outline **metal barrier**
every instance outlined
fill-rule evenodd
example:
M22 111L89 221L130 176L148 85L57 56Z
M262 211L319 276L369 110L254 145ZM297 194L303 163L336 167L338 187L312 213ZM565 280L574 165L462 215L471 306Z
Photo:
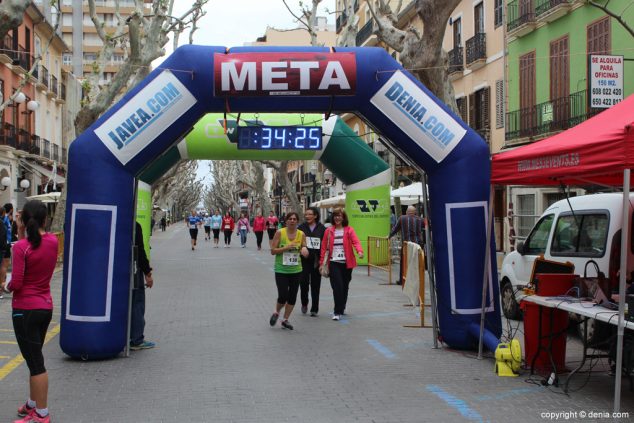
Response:
M370 276L371 268L377 268L388 272L388 285L392 285L392 257L390 245L390 241L388 237L377 237L369 236L367 243L368 276Z
M58 263L62 263L64 258L64 232L56 232L53 234L57 237L58 241L58 248L57 261Z

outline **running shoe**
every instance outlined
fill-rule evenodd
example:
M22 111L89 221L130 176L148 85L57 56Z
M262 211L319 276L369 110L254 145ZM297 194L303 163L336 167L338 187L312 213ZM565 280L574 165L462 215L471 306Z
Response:
M340 315L335 314L334 316L333 314L332 320L339 321L340 319Z
M18 416L21 417L25 417L30 414L34 412L35 412L35 407L32 408L28 407L27 403L24 404L18 408L17 413Z
M153 342L147 341L145 341L140 344L136 345L131 345L129 350L136 351L144 349L150 349L155 347L157 345Z
M318 316L318 312L311 311L310 316L312 317L316 317Z
M276 324L279 317L279 313L273 313L270 318L270 320L269 322L272 327Z
M302 314L306 314L308 310L307 306L302 306L301 309Z
M283 320L281 324L282 327L289 330L293 330L294 329L292 325L287 321L289 320Z
M50 423L50 414L44 417L39 416L34 410L32 413L26 416L22 419L14 421L14 423Z

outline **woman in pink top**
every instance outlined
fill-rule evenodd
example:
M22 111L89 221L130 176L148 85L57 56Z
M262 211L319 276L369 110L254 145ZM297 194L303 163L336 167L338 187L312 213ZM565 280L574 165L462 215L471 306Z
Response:
M348 225L348 219L344 209L338 208L333 211L331 219L332 225L325 232L322 244L321 242L320 267L325 259L326 251L328 251L328 263L330 275L331 286L333 290L334 306L333 320L340 320L340 316L344 315L347 303L349 286L351 279L353 269L357 264L354 251L358 254L359 258L363 258L363 250L360 242L353 228Z
M14 423L37 422L51 422L47 406L48 382L48 375L44 365L42 350L45 338L52 316L53 304L50 291L50 282L56 265L58 248L57 238L44 230L47 217L47 208L41 201L28 201L17 218L18 234L19 239L12 248L12 277L7 289L13 292L12 307L13 326L18 345L30 371L30 394L27 402L18 409L18 416L24 418Z
M263 233L265 228L265 218L263 217L261 212L258 212L253 222L253 231L256 235L257 247L258 250L261 250L261 246L263 237Z

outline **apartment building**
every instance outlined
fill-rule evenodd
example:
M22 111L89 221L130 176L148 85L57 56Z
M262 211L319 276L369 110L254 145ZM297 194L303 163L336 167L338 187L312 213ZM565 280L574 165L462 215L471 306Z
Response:
M0 131L0 203L10 202L18 206L25 201L25 197L52 190L65 182L66 141L62 127L62 117L66 94L66 88L60 65L62 56L68 49L59 34L54 32L55 17L48 2L36 1L27 8L21 25L8 33L0 43L0 89L3 99L7 99L19 90L20 94L2 111L2 125ZM38 65L34 67L35 60L41 58Z
M61 22L62 35L64 42L72 49L63 55L63 66L64 70L72 73L79 78L84 77L91 73L99 52L102 48L103 44L98 35L90 16L88 2L81 0L61 0L62 11ZM97 14L105 24L105 31L111 33L117 28L116 7L118 3L120 15L124 18L134 11L135 0L95 0ZM111 59L106 65L101 75L100 82L105 83L111 80L118 71L121 65L126 59L124 49L116 48ZM146 7L150 7L152 0L144 0Z
M594 54L613 55L631 59L632 37L619 22L602 11L580 0L531 0L515 0L508 2L506 19L508 54L507 82L508 90L508 110L506 114L505 149L512 148L543 139L574 126L606 109L593 107L590 94L589 55ZM565 196L562 190L557 188L508 187L508 206L512 208L514 229L518 237L527 236L536 219L549 205ZM610 9L621 14L625 22L634 22L634 10L628 7L631 2L624 0L616 0L609 3ZM634 74L634 62L623 60L623 99L634 92L634 86L628 82ZM504 244L508 252L512 245L507 221ZM583 194L583 189L572 187L572 194Z

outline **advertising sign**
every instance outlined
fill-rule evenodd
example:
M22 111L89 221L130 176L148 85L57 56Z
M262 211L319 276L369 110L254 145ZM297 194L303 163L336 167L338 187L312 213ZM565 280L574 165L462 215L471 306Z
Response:
M346 212L350 221L350 225L353 226L366 254L364 259L358 260L360 264L367 264L367 242L368 236L382 237L389 235L390 225L390 189L389 185L382 185L364 189L346 192Z
M154 140L168 127L192 107L196 103L196 99L170 71L164 71L140 91L98 128L94 132L118 160L125 165Z
M623 56L603 55L590 55L589 75L590 85L590 104L592 108L608 108L618 103L623 100Z
M378 108L393 122L398 126L429 155L439 163L458 145L467 131L450 115L446 112L431 98L413 82L398 70L388 81L371 99L372 104Z
M290 96L307 95L320 96L343 95L354 95L356 90L356 57L354 53L325 53L287 52L281 53L274 52L270 53L248 53L214 54L214 96Z

